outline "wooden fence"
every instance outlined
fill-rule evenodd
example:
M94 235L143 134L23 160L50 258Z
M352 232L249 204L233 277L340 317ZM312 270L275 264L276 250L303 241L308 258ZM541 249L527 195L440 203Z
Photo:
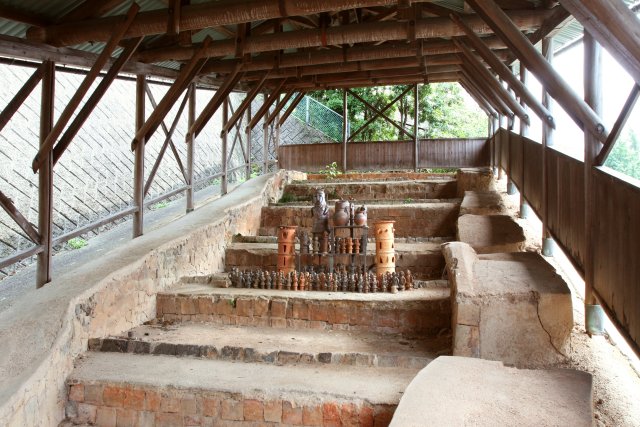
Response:
M488 166L490 158L489 145L487 139L425 139L419 141L418 152L418 168L451 167L475 167ZM358 170L414 169L414 146L413 141L400 141L384 142L347 143L347 170ZM341 167L343 147L341 143L322 143L279 146L278 157L280 168L313 172L322 169L327 165L335 162Z
M640 183L605 167L593 169L595 206L594 219L595 227L590 237L594 243L594 290L600 302L629 341L636 353L640 354L640 266L638 260L640 249ZM494 163L506 171L558 243L568 255L575 267L583 276L587 234L585 230L585 208L584 165L582 161L550 148L545 152L547 181L546 210L543 201L542 167L543 149L541 144L501 128L492 139Z

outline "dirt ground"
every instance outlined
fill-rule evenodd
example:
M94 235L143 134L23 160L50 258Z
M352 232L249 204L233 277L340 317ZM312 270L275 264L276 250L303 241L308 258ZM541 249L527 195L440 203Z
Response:
M594 426L640 426L640 362L611 324L606 327L606 335L589 337L585 332L584 321L584 282L557 246L554 258L545 258L553 265L568 284L572 292L574 319L574 325L571 337L570 351L565 362L559 364L555 367L578 369L591 373L593 377ZM529 219L516 219L523 228L527 237L526 250L541 252L541 222L534 216ZM520 208L520 198L519 194L509 196L506 192L506 178L497 182L497 189L501 194L507 209L514 217L518 217Z

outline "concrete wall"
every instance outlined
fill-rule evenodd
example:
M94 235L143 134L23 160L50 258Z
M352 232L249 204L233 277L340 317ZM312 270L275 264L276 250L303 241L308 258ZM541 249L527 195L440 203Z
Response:
M3 350L0 354L0 424L10 426L55 426L63 419L66 396L65 380L72 369L75 358L87 349L87 339L121 333L156 316L156 293L176 282L181 276L207 274L224 270L224 248L235 233L255 234L259 226L260 209L266 204L279 198L284 185L295 175L287 171L252 179L226 196L175 221L169 226L151 232L99 257L69 274L59 277L42 289L28 293L10 308L0 314L0 340Z

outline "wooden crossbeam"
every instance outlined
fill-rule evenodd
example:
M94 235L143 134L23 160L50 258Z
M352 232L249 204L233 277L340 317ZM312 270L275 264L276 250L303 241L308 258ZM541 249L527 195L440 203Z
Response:
M98 75L100 71L109 59L112 53L126 32L138 12L139 8L137 4L133 3L128 12L125 21L120 24L115 30L111 38L107 43L91 68L61 114L60 117L42 144L32 163L33 173L37 172L42 165L46 160L56 141L71 118Z
M222 104L240 79L242 74L240 72L242 65L238 64L232 73L229 74L223 83L218 89L212 98L202 111L188 131L187 136L189 138L196 138L200 133L204 127Z
M546 89L563 107L578 126L584 131L591 133L602 142L606 141L608 133L600 117L579 97L519 30L511 20L494 1L490 0L483 1L473 0L466 1L485 21L493 30L512 50L526 67L533 72Z
M517 102L498 80L487 69L469 48L461 40L456 40L456 42L461 49L463 56L467 59L468 63L478 74L480 78L484 80L505 103L523 122L529 125L530 121L526 111L524 109L521 104Z
M0 113L0 133L6 125L42 79L44 67L44 65L40 65L34 72L12 99Z
M252 129L258 122L268 111L272 104L277 100L284 85L287 79L282 79L274 89L269 97L265 100L263 104L260 108L252 118L247 126L248 129Z
M85 0L85 1L72 10L57 21L58 24L67 23L100 17L107 13L126 0Z
M0 17L5 19L39 27L44 27L50 24L47 19L37 14L25 12L14 7L5 5L0 5Z
M266 122L268 124L272 123L277 116L289 100L293 95L295 91L293 90L289 90L282 99L279 100L273 112L267 117Z
M182 114L189 92L185 92L185 99L182 103L172 125L168 129L163 119L161 125L166 139L163 145L165 150L167 143L171 148L179 168L186 182L188 182L187 173L183 165L178 151L172 138L179 118ZM145 85L145 91L153 108L157 108L157 104L149 85Z
M207 37L201 48L195 53L188 63L184 66L179 75L155 109L139 130L137 131L132 143L131 149L134 151L136 146L142 141L148 141L171 108L175 102L189 85L199 70L207 60L203 59L204 51L211 41L210 37Z
M128 41L127 45L118 58L113 64L89 98L83 106L53 149L53 161L55 165L66 150L76 135L102 98L125 64L131 57L141 43L142 37Z
M0 203L6 212L14 221L26 234L33 243L39 244L41 239L40 235L33 226L22 214L15 206L12 200L8 197L0 190Z
M349 136L348 141L351 141L370 124L379 117L381 117L412 139L415 137L410 133L392 120L387 117L384 113L396 103L400 99L408 93L413 87L409 87L391 101L383 108L380 110L361 97L351 90L347 90L347 92L363 103L374 112L374 116L366 122L352 134Z
M630 93L608 137L594 162L596 166L602 166L606 161L630 115L640 95L640 86L636 83L632 88Z
M227 132L240 120L242 116L245 112L248 107L265 85L268 74L269 73L265 73L261 81L258 82L245 97L244 99L236 111L231 113L232 115L227 122L223 124L222 132Z
M305 96L305 91L299 91L298 95L296 96L290 105L285 111L279 120L278 125L282 126L286 120Z
M462 73L467 84L481 94L483 98L489 102L496 111L503 115L511 118L514 114L504 102L487 86L478 81L478 77L474 75L473 71L469 72L465 64L463 67Z
M555 128L555 124L551 114L526 87L506 66L495 54L491 49L487 47L481 39L455 14L449 15L453 21L462 28L468 38L466 38L475 50L491 67L501 78L507 82L517 95L521 97L543 121L553 128Z
M497 117L497 113L492 106L488 103L486 99L485 99L469 85L467 85L465 81L461 80L459 83L476 102L483 110L488 115Z
M187 91L184 96L180 106L176 115L166 135L165 140L150 173L144 188L144 195L147 194L152 184L158 169L161 163L167 148L169 144L173 145L171 140L189 97L189 92ZM178 152L174 151L174 155L179 164L181 171L186 182L188 178L180 160L179 156L175 156Z

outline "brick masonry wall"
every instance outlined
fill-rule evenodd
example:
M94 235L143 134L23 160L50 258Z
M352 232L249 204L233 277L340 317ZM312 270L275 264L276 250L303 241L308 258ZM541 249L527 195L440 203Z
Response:
M224 248L235 233L249 234L257 231L261 206L280 197L282 188L291 177L290 173L281 172L265 181L265 185L220 215L212 221L207 206L191 214L188 221L200 220L203 226L178 233L174 230L153 232L128 244L126 256L122 251L103 257L94 269L73 274L73 280L59 278L33 295L26 295L13 306L0 314L0 339L5 350L0 359L0 374L5 379L0 386L0 424L12 426L57 425L64 417L64 404L67 393L65 380L73 368L74 359L87 349L88 339L118 334L155 317L157 293L186 275L210 274L224 269Z
M356 399L350 400L313 401L292 398L278 399L261 396L242 397L232 393L216 392L188 389L153 389L101 383L68 384L69 396L67 411L70 421L80 424L96 424L103 427L154 425L158 427L207 426L260 426L283 425L326 426L342 425L347 426L380 427L387 426L390 422L396 406L390 405L372 404L366 401Z

